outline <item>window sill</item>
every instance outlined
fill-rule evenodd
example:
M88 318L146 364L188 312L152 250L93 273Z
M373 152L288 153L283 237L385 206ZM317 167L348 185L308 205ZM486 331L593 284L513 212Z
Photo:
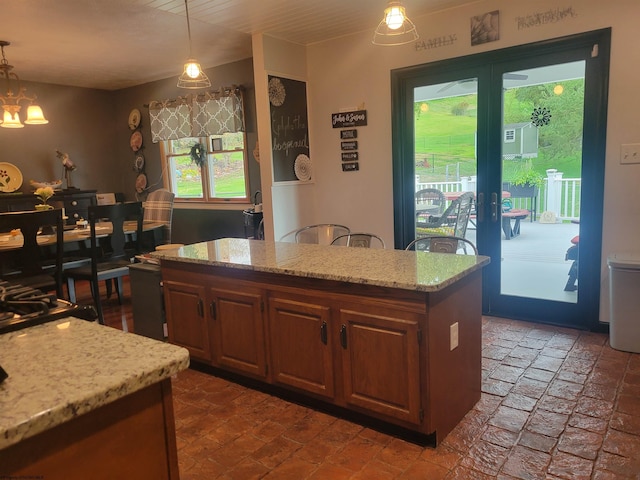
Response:
M173 209L198 210L236 210L241 211L254 206L252 203L208 203L186 202L174 201Z

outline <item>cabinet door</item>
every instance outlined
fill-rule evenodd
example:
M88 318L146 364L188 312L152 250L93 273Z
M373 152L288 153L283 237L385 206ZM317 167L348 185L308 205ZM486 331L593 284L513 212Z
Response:
M269 301L269 326L271 345L271 357L274 382L298 388L328 398L334 398L334 378L333 374L332 349L329 339L330 308L304 300L298 301L272 297Z
M206 289L201 286L172 281L165 281L164 286L166 313L169 342L188 348L192 358L210 362L212 359L209 330L204 313L204 301Z
M213 288L209 289L209 312L212 318L213 332L214 363L219 366L229 368L263 378L267 375L266 362L264 328L262 310L263 306L261 292L257 289L252 291L245 287L239 287L232 290Z
M419 365L419 350L418 321L405 312L389 315L358 310L340 309L339 337L341 346L345 401L349 405L364 408L391 417L418 424L421 420Z

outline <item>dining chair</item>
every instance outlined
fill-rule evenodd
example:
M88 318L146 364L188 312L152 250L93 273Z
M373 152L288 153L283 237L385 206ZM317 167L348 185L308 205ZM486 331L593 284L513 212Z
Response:
M92 295L100 323L104 323L99 288L99 281L115 279L115 291L121 304L122 278L129 275L129 267L135 255L139 253L139 243L142 235L143 213L141 202L132 202L110 205L98 205L89 207L89 233L91 261L90 265L64 270L64 277L66 281L70 301L76 303L75 282L79 280L85 280L90 282ZM136 232L129 240L124 232L124 220L134 220L136 224ZM106 235L98 231L97 227L101 224L100 220L106 220L111 223L111 233Z
M331 243L331 245L338 245L351 247L374 248L382 249L386 248L385 244L382 238L375 234L369 233L348 233L350 234L341 235L335 238Z
M21 284L47 292L55 290L58 298L62 298L62 267L64 243L64 223L61 209L53 210L0 213L0 231L5 232L20 230L23 239L22 244L16 249L6 250L4 256L9 264L2 268L2 279L15 281ZM51 234L55 239L55 261L53 265L48 261L47 246L40 245L47 236L44 232L50 230Z
M432 252L456 254L461 248L467 255L467 246L470 248L474 255L478 255L477 249L474 243L467 239L462 237L441 235L431 235L418 238L409 243L405 249L406 250L425 251Z
M144 203L144 214L143 221L161 222L164 226L163 231L163 237L160 243L167 244L171 243L171 232L172 214L175 194L165 189L159 189L150 193Z
M337 224L317 224L303 227L299 229L295 232L295 239L296 243L305 243L326 245L330 245L337 237L350 233L350 229L345 226Z

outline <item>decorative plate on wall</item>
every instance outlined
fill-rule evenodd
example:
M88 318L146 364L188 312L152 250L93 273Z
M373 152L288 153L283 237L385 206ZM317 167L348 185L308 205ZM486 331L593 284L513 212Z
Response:
M140 154L139 153L136 157L134 164L134 170L139 173L141 173L142 172L144 168L145 162L144 156Z
M294 165L294 171L297 178L301 181L307 181L311 180L312 172L312 164L310 159L307 155L303 154L299 154L296 158Z
M146 189L147 185L147 178L145 174L144 173L140 173L137 177L135 183L136 193L141 193Z
M143 141L142 135L140 131L135 131L131 136L130 140L130 144L131 148L134 152L137 152L141 148Z
M0 162L0 192L13 192L17 190L22 186L23 178L21 171L13 164L5 162Z
M129 127L131 130L135 130L140 124L141 118L141 114L139 110L137 109L132 109L129 115L128 122Z

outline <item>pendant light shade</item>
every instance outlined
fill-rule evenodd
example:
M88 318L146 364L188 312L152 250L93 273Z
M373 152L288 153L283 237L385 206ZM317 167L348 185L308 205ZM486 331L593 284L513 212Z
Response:
M400 1L390 1L384 12L383 18L376 29L372 41L373 44L385 46L392 46L401 45L413 42L419 38L416 28L412 21L406 15L405 8Z
M184 65L183 73L179 77L177 85L179 88L192 89L206 88L211 87L211 83L209 79L202 69L198 61L192 56L190 21L189 22L188 0L185 0L185 7L187 23L189 44L189 57Z

